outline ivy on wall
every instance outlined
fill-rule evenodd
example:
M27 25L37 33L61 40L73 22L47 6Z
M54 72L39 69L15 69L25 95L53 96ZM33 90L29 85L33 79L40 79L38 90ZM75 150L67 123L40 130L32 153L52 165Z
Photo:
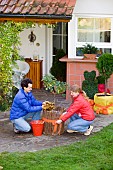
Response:
M20 58L19 56L18 49L19 45L21 44L20 41L19 33L25 29L26 28L30 28L35 26L35 24L30 22L23 22L25 23L18 22L14 22L8 21L10 22L1 22L0 25L0 110L4 111L4 110L8 109L12 101L12 97L11 99L12 93L12 89L13 85L12 80L12 65L14 61Z

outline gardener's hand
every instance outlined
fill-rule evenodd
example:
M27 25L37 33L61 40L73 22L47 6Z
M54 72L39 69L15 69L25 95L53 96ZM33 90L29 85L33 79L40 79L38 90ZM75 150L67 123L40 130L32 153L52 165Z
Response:
M43 102L42 105L42 109L45 109L46 107L46 102Z
M42 109L45 109L46 105L44 104L42 104Z
M57 124L61 124L62 122L62 120L57 120L56 122Z
M68 112L63 112L62 115L64 115Z
M43 105L47 105L45 104L49 103L49 101L45 101L41 104Z

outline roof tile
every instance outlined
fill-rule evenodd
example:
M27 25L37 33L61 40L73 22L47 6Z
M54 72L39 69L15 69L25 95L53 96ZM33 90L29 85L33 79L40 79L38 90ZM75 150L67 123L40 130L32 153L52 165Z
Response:
M58 8L58 9L56 13L58 15L67 13L66 12L66 8Z
M28 14L30 12L31 8L31 6L24 6L22 12L21 10L21 14Z
M16 5L18 1L19 0L10 0L8 6Z
M57 6L54 8L50 7L47 13L47 14L52 15L52 14L56 14L57 9L58 11L58 6Z
M4 11L4 13L12 13L13 10L15 6L8 6Z
M34 14L38 13L39 10L40 12L41 6L40 4L37 8L35 7L30 10L29 14Z
M0 3L0 5L7 5L9 3L7 2L11 0L2 0Z
M4 6L0 6L0 13L3 13L4 11L7 7L5 4Z
M24 6L22 5L20 6L16 6L16 8L14 8L13 12L14 14L21 13L22 9L23 11Z
M18 4L23 5L25 4L26 0L19 0L18 3Z
M23 14L28 15L38 15L42 16L47 14L52 15L56 15L71 16L76 2L76 0L0 0L0 14L2 14L2 13L7 15L8 14L17 14L19 15Z

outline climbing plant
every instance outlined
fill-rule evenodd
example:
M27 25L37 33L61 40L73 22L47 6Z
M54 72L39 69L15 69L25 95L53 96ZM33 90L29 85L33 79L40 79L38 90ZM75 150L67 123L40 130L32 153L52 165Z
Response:
M11 21L13 22L10 21L6 22L1 22L0 25L0 110L3 110L1 111L8 109L11 103L12 89L13 85L12 80L12 64L14 61L15 60L19 59L19 53L18 48L21 43L20 44L20 40L19 33L25 29L26 28L30 28L35 26L35 24L31 22L23 22L25 23L17 22L18 23Z

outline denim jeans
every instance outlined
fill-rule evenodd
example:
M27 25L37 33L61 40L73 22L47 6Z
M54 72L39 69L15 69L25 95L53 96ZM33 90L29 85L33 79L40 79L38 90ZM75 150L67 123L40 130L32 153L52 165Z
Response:
M92 121L88 121L83 119L76 114L75 114L71 117L70 118L70 123L68 125L68 129L73 130L80 132L84 132L83 133L87 131L88 127L94 122Z
M31 126L29 124L26 120L30 118L33 120L39 120L40 119L40 115L41 111L37 112L28 113L26 116L18 118L18 119L11 120L17 130L25 132L29 132L31 130Z

